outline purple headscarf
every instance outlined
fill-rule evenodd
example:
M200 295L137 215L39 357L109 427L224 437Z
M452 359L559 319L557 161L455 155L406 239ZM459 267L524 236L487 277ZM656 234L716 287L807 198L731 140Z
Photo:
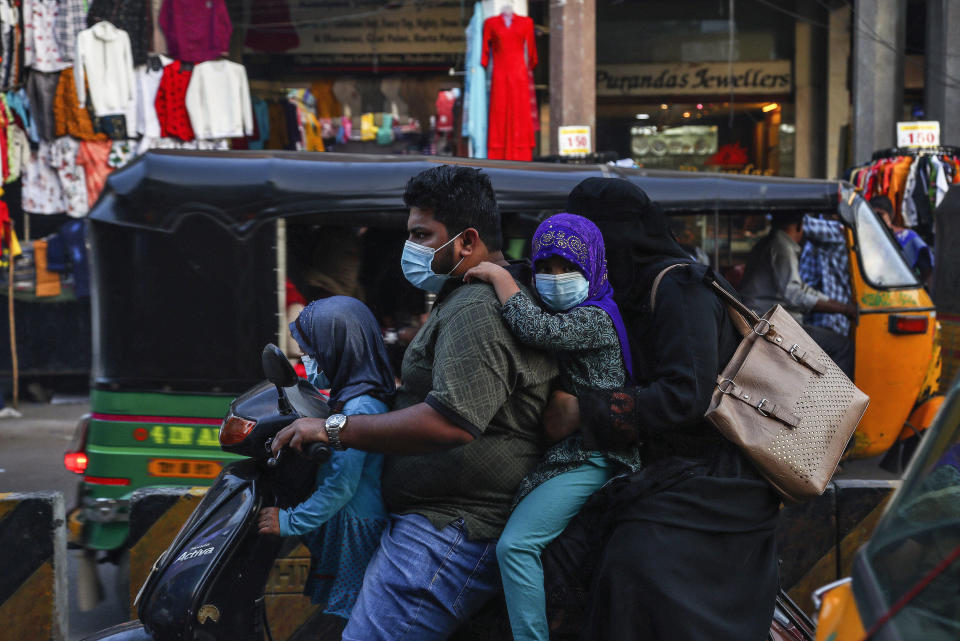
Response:
M541 223L534 234L532 244L532 259L534 263L551 256L560 256L578 267L589 283L588 297L577 306L594 306L603 309L611 319L618 335L624 363L629 379L633 379L631 354L625 326L619 309L613 298L614 290L608 278L606 257L602 233L594 223L584 217L567 213L561 213L550 217Z

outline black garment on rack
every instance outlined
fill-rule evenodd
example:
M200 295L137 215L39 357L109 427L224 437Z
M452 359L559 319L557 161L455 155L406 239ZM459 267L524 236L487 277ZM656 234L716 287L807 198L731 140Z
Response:
M150 0L91 0L87 16L87 26L91 27L98 22L107 21L126 32L129 36L133 61L135 66L145 64L147 60L153 29Z
M914 230L928 243L932 242L933 218L933 212L929 196L930 161L929 156L921 156L916 159L917 167L915 188L910 196L913 200L917 215L917 220Z

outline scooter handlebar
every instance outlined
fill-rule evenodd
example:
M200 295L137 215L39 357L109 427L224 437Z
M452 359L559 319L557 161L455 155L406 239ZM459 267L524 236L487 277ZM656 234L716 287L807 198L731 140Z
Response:
M308 460L319 463L325 463L331 457L332 451L325 443L316 442L306 445L303 449L303 456Z

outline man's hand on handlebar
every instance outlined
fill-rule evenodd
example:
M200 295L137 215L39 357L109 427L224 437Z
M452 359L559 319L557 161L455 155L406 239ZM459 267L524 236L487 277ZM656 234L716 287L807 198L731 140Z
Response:
M269 534L280 535L279 518L279 509L275 507L268 507L260 510L258 518L258 530L260 534Z
M300 418L278 432L271 444L271 450L275 456L284 446L289 445L300 452L304 446L314 442L329 443L325 427L325 420L316 418Z

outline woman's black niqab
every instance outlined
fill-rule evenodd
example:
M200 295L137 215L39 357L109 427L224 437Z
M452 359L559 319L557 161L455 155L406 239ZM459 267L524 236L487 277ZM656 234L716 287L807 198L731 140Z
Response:
M604 231L611 230L605 240L609 249L610 245L619 245L632 251L634 265L647 265L673 258L690 261L691 257L678 243L671 232L667 218L658 204L652 201L642 189L628 180L617 178L588 178L577 185L568 196L568 211L585 217L596 223Z

